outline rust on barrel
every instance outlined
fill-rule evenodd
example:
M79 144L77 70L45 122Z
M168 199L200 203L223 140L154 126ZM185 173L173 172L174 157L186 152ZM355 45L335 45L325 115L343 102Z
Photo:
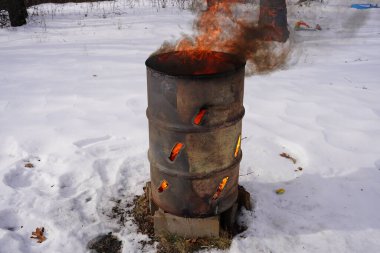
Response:
M148 101L147 116L149 120L149 156L153 200L161 209L172 214L185 217L207 217L219 214L231 207L236 201L238 194L238 185L239 165L242 155L240 148L242 125L242 120L244 113L243 101L245 61L236 56L226 53L207 51L181 51L160 54L149 57L146 62L147 69Z

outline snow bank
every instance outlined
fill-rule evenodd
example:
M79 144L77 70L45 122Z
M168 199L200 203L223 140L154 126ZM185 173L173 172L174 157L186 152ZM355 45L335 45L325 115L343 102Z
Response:
M146 110L145 59L166 40L178 38L180 33L191 31L192 14L175 8L154 8L144 4L132 6L126 0L109 3L54 5L44 5L29 9L31 16L27 26L0 30L0 252L86 252L86 243L99 234L112 231L123 239L124 252L154 251L154 246L142 248L138 242L148 238L136 232L136 227L130 220L122 227L107 216L116 199L131 200L134 195L142 193L142 187L149 178L149 166L146 155L148 146ZM243 157L240 182L252 193L255 203L254 213L247 212L239 219L249 225L248 230L234 240L230 252L379 252L380 220L378 215L380 190L380 92L378 77L380 62L380 12L376 9L360 14L354 10L343 10L324 4L315 9L302 7L296 16L292 10L289 20L316 17L324 30L312 34L307 32L293 33L294 50L287 68L269 75L246 78L245 97L246 114L243 125ZM41 244L29 238L33 230L45 226L47 240ZM284 151L298 160L296 164L278 155ZM360 25L348 19L349 15L362 15ZM274 193L277 188L283 188L287 191L281 196ZM26 163L32 163L34 168L25 168ZM329 22L338 16L343 18L339 21Z

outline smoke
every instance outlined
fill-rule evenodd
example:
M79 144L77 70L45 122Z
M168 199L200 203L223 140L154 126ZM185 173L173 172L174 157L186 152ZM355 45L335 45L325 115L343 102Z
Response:
M193 25L193 34L189 35L185 34L178 40L174 42L164 42L162 45L154 54L164 53L174 51L197 50L213 51L224 52L234 54L247 61L246 70L247 75L267 73L278 69L284 66L287 61L290 50L290 42L283 43L272 41L268 38L268 34L275 33L279 33L274 26L259 26L257 20L259 10L250 4L242 4L237 0L220 0L205 11L199 11Z

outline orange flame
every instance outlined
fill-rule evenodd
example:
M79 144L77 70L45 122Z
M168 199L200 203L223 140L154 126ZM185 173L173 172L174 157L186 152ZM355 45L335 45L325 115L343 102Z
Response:
M194 120L194 124L196 125L200 125L201 122L206 112L206 109L201 109L195 117Z
M241 135L239 135L236 146L234 155L235 159L238 155L240 150L241 142Z
M174 161L179 153L183 146L183 144L181 143L176 143L173 148L169 157L170 160L173 161Z
M211 199L216 200L218 198L225 187L228 181L229 177L228 176L224 178L223 178L217 190L213 196L213 198Z
M159 189L158 187L158 192L161 193L166 190L169 186L168 182L165 180L164 179L161 183Z
M208 10L204 12L200 12L198 18L195 22L195 26L198 32L194 38L186 37L181 40L176 46L176 51L190 50L217 51L221 51L226 52L226 50L221 50L229 47L227 44L229 37L227 33L231 31L225 31L224 28L228 25L224 22L232 21L233 15L233 6L240 1L238 0L229 0L227 1L220 1L208 7Z
M158 54L176 51L184 51L189 59L196 59L200 55L194 55L194 51L202 51L206 53L213 51L229 53L236 55L243 60L247 60L247 74L260 73L264 73L273 70L282 66L286 61L289 51L288 45L282 46L267 42L268 30L275 32L282 32L274 25L262 27L251 18L255 16L256 9L243 7L243 0L218 0L211 3L206 11L199 11L193 26L194 30L194 35L183 35L181 39L174 43L165 42L156 53ZM270 9L268 15L276 15L275 11ZM207 73L213 71L202 71L202 74Z

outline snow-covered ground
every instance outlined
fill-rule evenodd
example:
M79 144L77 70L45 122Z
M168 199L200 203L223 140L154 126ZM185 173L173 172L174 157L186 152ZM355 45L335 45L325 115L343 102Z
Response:
M135 194L141 194L143 185L149 178L149 164L147 160L148 136L146 109L146 80L144 60L165 41L176 39L182 32L190 32L193 14L173 8L160 9L143 3L130 6L131 1L121 0L111 3L44 5L29 9L31 16L28 24L22 27L0 29L0 253L73 252L86 252L86 243L99 234L112 231L123 239L123 252L142 252L140 241L148 238L136 232L137 228L130 220L123 228L106 215L114 205L113 199L131 200ZM241 220L248 224L248 230L233 240L230 252L380 252L380 81L380 9L360 11L351 9L340 1L335 6L331 0L331 6L325 3L308 7L289 6L289 19L291 26L297 18L322 25L323 31L293 33L293 51L287 67L268 75L246 77L245 100L246 113L243 124L243 155L240 183L252 193L255 204L255 212L245 212ZM41 244L30 238L31 232L41 226L45 227L47 240ZM298 159L296 164L280 156L283 151ZM282 187L287 191L282 195L276 195L274 191ZM144 251L154 251L154 247L145 246ZM33 168L24 167L28 163L33 163Z

